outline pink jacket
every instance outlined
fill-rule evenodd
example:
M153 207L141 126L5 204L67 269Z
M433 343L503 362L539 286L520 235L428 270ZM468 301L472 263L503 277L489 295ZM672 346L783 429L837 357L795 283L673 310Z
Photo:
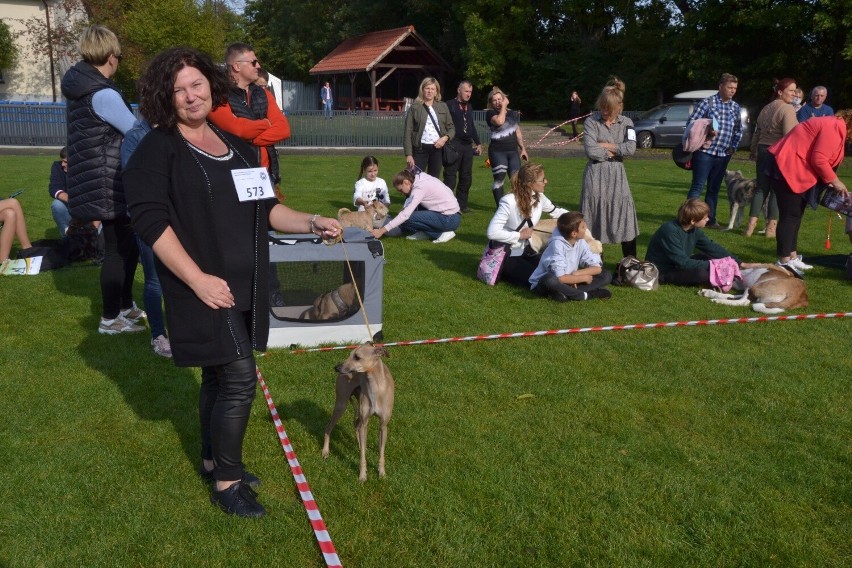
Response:
M774 155L779 169L788 185L794 193L804 193L819 182L827 183L838 178L834 170L844 159L844 148L847 132L844 120L831 116L826 117L815 117L799 124L767 150Z
M707 131L713 120L706 118L702 118L692 122L684 133L683 142L684 151L691 152L704 148L708 148L712 142L712 138L707 138Z

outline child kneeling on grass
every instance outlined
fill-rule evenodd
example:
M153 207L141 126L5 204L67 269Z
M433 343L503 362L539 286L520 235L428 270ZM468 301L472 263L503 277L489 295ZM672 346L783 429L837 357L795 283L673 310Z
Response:
M532 291L542 296L548 295L552 300L562 302L570 300L580 301L593 298L606 299L611 297L611 292L604 287L612 281L612 274L602 268L602 258L591 251L588 244L582 237L587 229L587 225L581 213L575 211L562 214L557 221L557 230L550 239L538 265L529 280Z

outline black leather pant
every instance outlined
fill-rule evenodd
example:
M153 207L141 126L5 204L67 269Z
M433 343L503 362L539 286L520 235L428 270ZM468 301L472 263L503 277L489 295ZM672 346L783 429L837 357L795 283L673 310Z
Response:
M199 410L202 450L202 459L212 459L215 464L213 475L214 479L227 481L240 479L244 471L242 460L242 445L256 391L257 379L255 372L255 362L251 349L251 344L246 330L242 351L251 355L222 365L202 367L202 380L199 398Z

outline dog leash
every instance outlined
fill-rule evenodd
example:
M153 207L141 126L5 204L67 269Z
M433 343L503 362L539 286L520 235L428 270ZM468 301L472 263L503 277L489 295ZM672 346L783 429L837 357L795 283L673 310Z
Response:
M373 334L370 327L367 314L359 288L357 284L357 280L354 274L349 257L345 241L343 239L342 232L335 237L322 240L326 246L333 246L339 243L342 246L347 267L349 271L352 282L365 324L369 338L373 339Z
M282 447L284 451L298 490L326 564L330 568L342 568L342 565L319 510L297 457L273 401L269 390L258 367L256 367L256 375L266 401Z

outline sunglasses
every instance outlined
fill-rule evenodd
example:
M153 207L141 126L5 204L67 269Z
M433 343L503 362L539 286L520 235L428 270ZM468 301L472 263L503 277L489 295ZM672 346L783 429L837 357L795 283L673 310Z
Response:
M235 62L237 63L249 63L254 67L260 67L259 60L255 59L250 61L248 60L239 60Z
M113 54L116 58L118 62L121 62L123 59L123 54Z

